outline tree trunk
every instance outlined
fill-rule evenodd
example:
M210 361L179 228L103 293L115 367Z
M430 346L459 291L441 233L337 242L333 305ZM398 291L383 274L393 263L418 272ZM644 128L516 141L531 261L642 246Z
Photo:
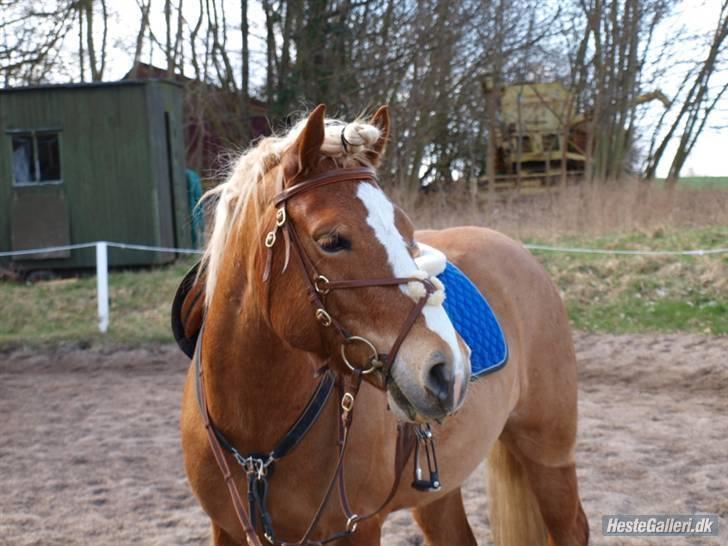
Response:
M248 4L247 0L241 0L241 31L242 49L241 54L242 58L241 75L241 121L243 128L243 136L246 145L249 143L251 136L250 95L249 97L249 48L248 37L249 33L248 18Z

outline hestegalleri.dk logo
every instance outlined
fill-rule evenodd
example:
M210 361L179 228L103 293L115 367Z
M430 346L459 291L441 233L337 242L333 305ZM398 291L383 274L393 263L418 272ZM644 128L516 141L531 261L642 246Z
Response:
M668 515L630 515L620 514L602 516L602 530L604 536L718 536L718 517L714 514Z

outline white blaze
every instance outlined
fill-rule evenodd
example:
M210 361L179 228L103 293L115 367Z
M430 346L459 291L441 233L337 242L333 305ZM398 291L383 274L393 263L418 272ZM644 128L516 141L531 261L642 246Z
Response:
M366 220L368 225L373 229L376 237L386 250L389 263L395 277L413 277L421 275L421 271L409 253L405 242L395 223L395 213L393 205L382 190L366 182L360 182L357 191L357 196L363 203L368 213ZM425 305L422 311L427 327L442 338L450 348L454 359L455 385L456 398L460 394L465 374L464 369L464 359L457 340L455 330L443 306L439 305ZM400 285L400 290L404 293L409 295L407 285Z

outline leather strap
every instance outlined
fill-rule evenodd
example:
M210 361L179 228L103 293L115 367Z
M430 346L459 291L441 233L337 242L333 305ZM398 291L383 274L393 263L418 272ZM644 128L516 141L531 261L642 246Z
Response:
M357 523L374 517L392 500L400 484L404 468L417 442L414 425L399 425L394 465L395 478L389 493L381 505L374 511L362 516L355 514L351 509L345 486L343 461L348 443L355 401L364 375L368 370L354 367L351 374L345 376L339 411L338 455L336 464L323 496L309 525L301 538L296 542L279 541L274 535L273 528L267 509L267 482L264 476L268 466L294 449L318 418L330 395L333 385L333 372L327 370L304 411L264 462L256 456L242 456L212 423L206 406L201 359L202 329L195 348L198 399L209 442L230 494L236 514L251 546L261 546L252 520L260 510L260 519L269 543L280 546L298 546L328 543L351 534L355 531ZM376 185L376 172L367 166L329 171L279 191L273 201L276 208L276 225L265 240L268 252L263 274L263 281L269 280L272 260L272 253L278 231L282 231L285 242L285 257L283 271L288 266L291 246L306 283L307 294L318 317L324 326L333 326L346 345L353 339L343 325L326 311L324 297L331 290L394 286L420 281L425 289L425 295L418 300L406 318L393 345L384 357L381 388L385 388L391 367L402 344L435 288L431 281L418 278L382 278L339 280L330 281L319 275L314 264L305 251L292 222L287 217L286 202L301 193L333 183L358 180L372 180ZM308 539L318 524L338 480L341 507L347 519L346 529L321 541L312 542ZM254 458L259 470L247 468L249 512L247 512L234 482L222 446L231 453L241 465ZM380 355L374 355L379 362Z
M236 515L245 533L249 546L262 546L254 527L246 511L242 500L235 484L228 464L214 430L207 408L201 363L201 353L202 335L204 328L204 323L195 348L195 357L198 387L197 392L201 413L210 446L217 464L221 471L235 510Z
M362 517L356 516L351 510L344 482L343 462L349 439L355 401L361 385L361 372L354 372L346 378L340 409L338 442L339 450L336 464L324 494L303 536L296 542L278 541L274 534L271 520L267 508L267 480L256 479L255 474L246 470L248 477L247 482L249 507L247 511L235 483L222 446L234 455L239 464L242 456L213 424L207 409L201 353L202 340L204 329L204 323L195 348L194 363L196 370L198 403L210 446L217 464L222 474L236 514L250 546L262 546L252 520L257 516L256 507L260 509L260 517L268 542L280 546L298 546L328 543L353 533L358 522L372 517L382 510L393 498L399 486L404 467L414 447L414 442L410 442L406 427L398 426L398 437L395 458L395 480L384 502L374 511ZM271 463L290 452L300 441L320 415L323 407L329 399L333 384L333 374L328 370L303 413L271 453ZM340 501L347 519L347 528L322 541L310 542L309 538L320 520L338 481ZM346 397L350 396L350 404L345 404Z
M296 447L320 416L330 396L335 384L335 378L333 373L328 369L322 376L316 390L298 419L290 428L271 453L273 460L281 459Z
M337 169L323 173L296 184L282 191L275 196L273 201L275 208L292 197L301 193L307 191L326 185L333 183L368 179L373 181L377 180L376 172L372 167L363 167L345 168Z

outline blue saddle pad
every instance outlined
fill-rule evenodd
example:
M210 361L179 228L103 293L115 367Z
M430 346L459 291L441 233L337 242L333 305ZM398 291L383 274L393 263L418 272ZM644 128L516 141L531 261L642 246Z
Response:
M508 349L505 337L498 320L484 296L465 274L448 260L445 270L437 277L445 286L445 296L444 307L454 327L471 350L472 379L498 370L506 364L508 357Z

